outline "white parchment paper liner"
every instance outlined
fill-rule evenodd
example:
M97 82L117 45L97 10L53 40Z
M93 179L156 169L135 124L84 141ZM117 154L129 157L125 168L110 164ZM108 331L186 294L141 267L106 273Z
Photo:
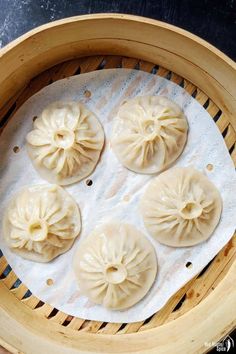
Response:
M93 72L68 78L49 85L33 96L19 109L2 133L0 141L0 176L1 180L0 195L0 212L1 218L9 200L24 185L48 183L41 179L32 166L26 152L25 143L25 136L32 128L32 118L40 114L44 107L56 100L78 100L86 104L98 117L103 124L106 136L106 146L95 172L89 177L93 182L92 186L87 186L85 181L66 187L67 191L73 195L80 207L82 215L82 233L70 251L47 264L34 263L23 259L13 253L4 245L2 233L0 239L0 246L10 265L24 284L39 298L67 314L87 319L110 322L132 322L144 320L160 309L171 296L203 268L232 237L235 227L236 205L235 201L236 189L234 166L222 137L213 120L200 104L189 95L184 89L169 81L156 75L148 74L140 71L123 69L113 69ZM188 142L182 155L176 162L176 166L192 166L206 174L219 189L223 200L223 212L219 225L209 240L197 246L177 249L164 246L151 239L145 229L139 211L139 200L152 176L136 174L122 167L113 153L109 142L113 119L118 107L122 101L137 95L163 95L173 100L181 106L188 118L189 128ZM153 286L144 299L130 309L123 311L110 311L92 303L81 294L76 282L71 261L76 248L80 242L95 226L110 221L121 221L135 225L150 239L156 250L159 267L158 275ZM15 145L20 146L20 152L16 154L12 151ZM85 90L91 91L91 97L87 99L84 95ZM207 171L206 166L210 163L214 167L212 171ZM47 286L46 279L53 279L53 285ZM190 269L184 265L189 261L193 263Z

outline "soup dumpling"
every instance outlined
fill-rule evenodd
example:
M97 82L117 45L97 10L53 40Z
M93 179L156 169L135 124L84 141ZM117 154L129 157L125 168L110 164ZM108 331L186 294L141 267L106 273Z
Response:
M109 309L116 310L124 309L130 307L142 299L146 294L152 285L155 279L157 270L157 262L154 248L148 239L139 231L131 225L125 224L112 223L110 224L105 224L97 228L86 238L79 245L74 258L74 267L75 273L81 292L95 303L100 304Z
M135 172L149 174L157 173L166 168L179 157L185 145L187 137L188 125L185 115L177 104L167 98L160 96L141 96L129 100L120 106L113 128L112 145L114 151L117 157L122 164L129 169Z
M141 211L145 226L149 233L158 241L167 245L176 247L193 246L206 240L211 236L219 221L222 208L222 203L220 193L211 181L204 175L200 172L192 168L174 168L164 172L150 182L141 200Z
M27 150L34 166L42 177L52 183L63 185L67 185L79 181L92 173L99 159L104 143L104 134L102 126L95 115L82 104L77 102L60 102L59 101L51 104L43 110L42 114L34 121L34 130L28 133L27 138Z
M35 185L26 187L16 194L10 202L6 210L3 221L4 238L11 250L24 258L39 262L47 262L70 249L76 238L80 232L81 224L80 212L76 203L70 195L62 188L56 185Z

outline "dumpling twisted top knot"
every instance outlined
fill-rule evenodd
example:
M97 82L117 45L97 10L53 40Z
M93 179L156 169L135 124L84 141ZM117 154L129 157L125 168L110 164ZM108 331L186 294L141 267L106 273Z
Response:
M56 102L49 105L34 122L34 130L27 135L27 146L29 155L35 167L42 176L44 178L50 182L65 185L73 183L82 179L89 175L95 167L98 161L104 142L104 133L101 125L95 115L82 104L77 102Z
M167 245L178 247L191 246L199 243L210 237L218 223L221 215L222 205L220 194L216 188L208 178L198 171L191 168L174 168L163 173L151 181L141 201L141 210L145 225L150 234L160 242Z
M176 160L183 150L187 137L188 126L186 118L178 105L172 101L164 97L158 96L144 96L134 98L126 102L119 108L118 115L114 125L112 143L113 148L118 158L124 166L136 172L149 174L156 173L164 169L174 161Z
M76 276L81 290L89 299L110 309L116 310L127 308L133 305L143 298L154 282L157 270L157 264L155 252L153 247L146 237L132 226L125 224L106 224L94 230L79 246L74 259L74 267Z
M81 226L80 213L77 205L70 195L60 187L55 185L36 185L25 188L12 199L6 211L3 222L4 232L4 237L8 245L12 250L23 257L34 261L47 262L59 255L67 251L72 245L80 230Z

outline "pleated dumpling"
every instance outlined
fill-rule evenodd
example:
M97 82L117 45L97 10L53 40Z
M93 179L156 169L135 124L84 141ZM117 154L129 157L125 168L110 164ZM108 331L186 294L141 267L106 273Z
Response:
M62 188L56 185L33 185L35 186L26 187L16 194L10 202L6 210L3 221L3 225L4 237L7 244L12 250L24 258L39 262L47 262L70 249L72 245L79 233L81 228L81 222L79 209L76 203L70 195Z
M104 134L102 126L94 114L86 108L83 104L76 102L54 102L44 109L41 115L34 121L34 129L27 136L27 149L33 164L42 177L52 183L63 185L67 185L79 181L89 175L94 169L98 161L104 142Z
M192 246L202 242L209 238L218 224L220 218L222 207L222 203L220 194L217 189L207 177L197 170L190 168L173 168L161 174L150 182L141 201L141 211L146 228L153 237L160 242L167 245L177 247Z
M74 259L74 268L80 289L89 299L95 303L100 304L109 309L116 310L128 308L136 303L143 298L150 288L155 280L157 269L157 262L154 248L145 236L132 225L112 223L103 225L94 230L79 246Z
M187 136L188 126L186 118L178 105L172 101L162 96L141 96L129 100L120 106L113 128L112 145L114 151L117 157L124 166L133 171L140 173L152 174L159 172L167 167L178 158L182 151L186 142Z

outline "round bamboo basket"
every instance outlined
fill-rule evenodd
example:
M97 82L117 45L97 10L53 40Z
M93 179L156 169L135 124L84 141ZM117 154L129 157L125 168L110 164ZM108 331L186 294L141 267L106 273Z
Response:
M212 117L223 136L232 160L236 165L236 120L235 116L236 110L236 75L234 62L211 45L186 31L164 23L135 16L112 14L98 14L75 17L48 24L35 29L6 46L0 52L0 133L16 110L32 95L50 83L69 76L96 70L104 70L110 68L134 68L162 76L180 85L202 105ZM41 301L21 282L8 264L3 254L0 252L0 344L13 353L27 353L31 354L54 353L110 353L204 353L216 342L232 331L236 323L236 237L232 237L230 241L203 270L173 296L163 308L145 321L134 323L109 323L86 320L70 316Z

